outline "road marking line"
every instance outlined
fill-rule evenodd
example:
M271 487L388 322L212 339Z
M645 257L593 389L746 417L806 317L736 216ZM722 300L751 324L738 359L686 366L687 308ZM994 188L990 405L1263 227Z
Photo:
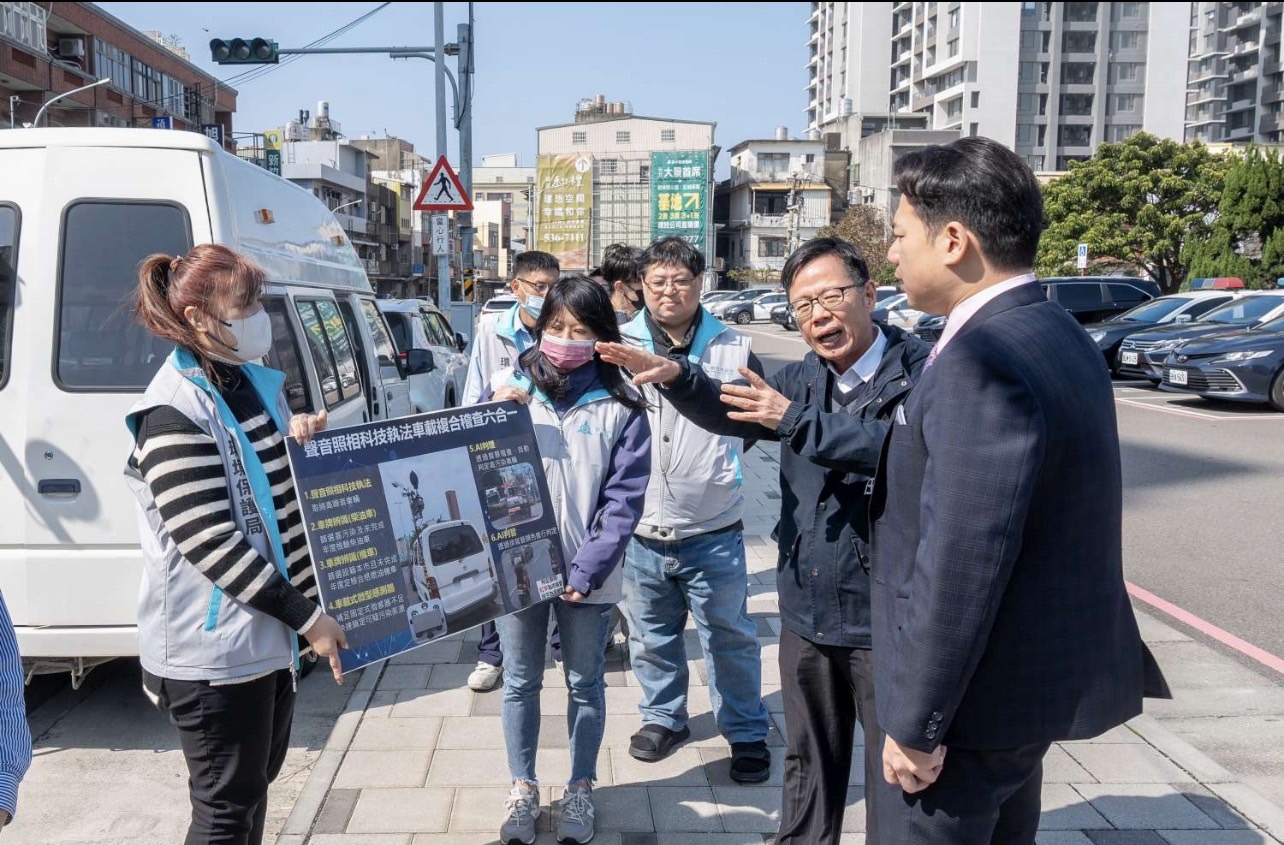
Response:
M1229 647L1264 666L1284 675L1284 660L1167 601L1132 583L1126 581L1127 591L1135 598Z
M1116 403L1169 414L1200 419L1233 422L1250 422L1255 421L1284 422L1284 415L1267 413L1251 415L1229 415L1223 416L1213 412L1198 411L1186 408L1176 408L1166 403L1155 403L1123 398L1115 397Z

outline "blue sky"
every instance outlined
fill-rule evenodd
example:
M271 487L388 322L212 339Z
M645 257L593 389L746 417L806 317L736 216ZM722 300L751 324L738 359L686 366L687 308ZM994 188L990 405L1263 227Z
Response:
M748 5L737 3L475 3L476 89L473 148L476 161L484 154L517 152L523 165L534 166L535 127L572 121L576 101L602 92L609 100L628 100L639 115L715 121L719 176L728 173L726 149L748 138L770 138L776 125L787 125L796 138L805 134L807 2L779 2ZM302 108L315 112L317 100L329 100L331 114L349 137L390 134L408 139L427 157L435 154L434 93L431 62L420 59L395 61L383 56L307 56L256 80L238 85L237 132L279 127ZM207 45L210 37L268 37L287 47L301 47L380 5L376 3L163 3L103 2L104 9L137 29L156 29L179 37L195 63L225 80L244 68L212 65ZM394 3L327 46L432 46L433 40L432 3ZM468 14L465 3L446 3L447 42ZM451 160L456 163L456 133L450 133Z

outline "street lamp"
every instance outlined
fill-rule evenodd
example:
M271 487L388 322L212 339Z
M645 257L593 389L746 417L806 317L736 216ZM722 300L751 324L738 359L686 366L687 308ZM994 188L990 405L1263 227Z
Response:
M59 100L74 94L111 82L111 78L104 78L90 84L76 88L54 97L43 105L37 113L33 121L25 124L25 128L31 128L37 125L41 117L49 107L51 105Z
M336 213L340 210L348 206L355 205L362 203L365 199L358 199L340 205L332 209L332 213Z

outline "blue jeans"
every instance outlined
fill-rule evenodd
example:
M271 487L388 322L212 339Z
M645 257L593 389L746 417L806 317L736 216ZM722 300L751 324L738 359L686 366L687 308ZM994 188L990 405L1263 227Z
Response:
M656 541L635 536L627 546L622 608L629 625L630 661L643 692L640 710L644 724L658 724L676 732L686 726L689 673L683 632L689 612L693 615L708 669L710 697L719 732L730 742L752 742L766 739L770 719L761 697L761 656L756 627L747 612L747 577L742 530L727 529L674 541Z
M563 664L569 696L567 721L572 761L570 783L596 780L596 764L603 737L605 712L604 645L612 605L576 603L555 599L496 620L504 656L502 720L511 778L537 784L535 767L540 727L540 692L543 681L550 611L554 614L560 632Z

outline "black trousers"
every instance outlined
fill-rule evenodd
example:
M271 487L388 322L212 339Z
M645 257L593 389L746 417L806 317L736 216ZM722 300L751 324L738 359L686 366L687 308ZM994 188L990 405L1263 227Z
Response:
M818 645L786 629L781 632L779 656L787 738L781 822L776 845L827 845L840 840L847 797L856 722L865 727L864 765L867 797L870 784L881 777L881 742L875 710L872 659L870 650ZM866 803L866 845L883 845L868 799ZM889 845L900 845L892 840L886 840Z
M1050 745L1040 744L1005 750L973 750L948 746L939 781L919 793L908 795L897 785L889 785L880 776L877 787L866 790L886 842L898 845L1034 845L1041 809L1042 761Z
M207 682L182 681L160 678L144 671L144 685L158 700L158 705L178 731L189 772L189 791L193 814L184 845L260 845L263 839L268 787L280 771L287 751L295 700L290 671L283 670L247 683L212 686Z

